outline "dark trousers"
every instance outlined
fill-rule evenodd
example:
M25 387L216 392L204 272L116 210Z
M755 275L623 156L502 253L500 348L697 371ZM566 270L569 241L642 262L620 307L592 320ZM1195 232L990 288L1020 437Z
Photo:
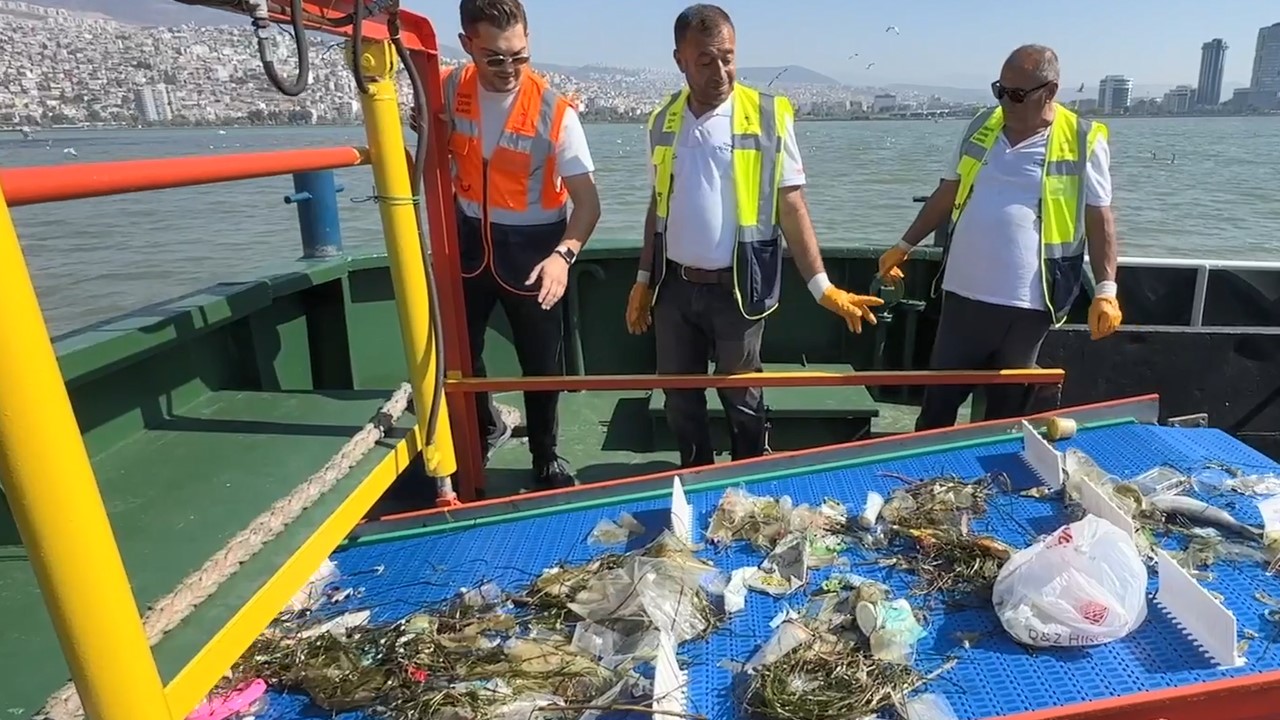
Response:
M684 280L678 273L669 271L659 290L653 312L658 374L701 374L707 372L709 360L713 362L716 375L761 371L760 351L764 324L762 320L749 320L741 314L730 283L700 284ZM670 427L677 440L682 467L714 464L714 459L705 389L665 390L665 409ZM766 448L766 418L762 388L730 388L717 390L730 426L732 458L736 460L764 455Z
M500 304L509 321L513 344L524 376L563 376L562 306L558 304L545 311L533 296L520 295L502 288L487 268L474 277L462 279L471 357L475 376L486 376L483 354L486 330L495 306ZM525 414L530 451L536 466L555 460L558 428L557 413L559 392L525 392L524 396ZM490 445L507 432L489 393L477 393L475 397L481 440Z
M947 292L943 296L942 311L929 366L934 370L968 370L1027 369L1035 367L1039 350L1053 322L1049 312L986 303ZM972 392L973 386L927 386L916 426L916 431L948 427L955 424L960 407ZM987 385L986 419L1010 418L1025 414L1033 396L1025 385Z

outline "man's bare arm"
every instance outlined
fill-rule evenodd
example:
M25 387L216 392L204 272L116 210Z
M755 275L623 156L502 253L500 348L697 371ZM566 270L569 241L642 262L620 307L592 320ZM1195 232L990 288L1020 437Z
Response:
M797 267L805 281L809 282L825 271L815 231L813 229L802 186L781 188L779 204L779 219L785 240Z
M956 200L959 181L943 179L938 186L923 205L915 219L901 238L901 242L912 247L917 246L946 221L952 212Z
M601 216L601 205L597 187L594 181L592 172L562 178L564 186L573 204L573 209L569 216L561 246L566 247L576 253L580 252L594 230Z
M1116 235L1114 216L1111 207L1085 206L1085 226L1089 255L1095 283L1114 282L1116 278L1118 255L1118 245Z

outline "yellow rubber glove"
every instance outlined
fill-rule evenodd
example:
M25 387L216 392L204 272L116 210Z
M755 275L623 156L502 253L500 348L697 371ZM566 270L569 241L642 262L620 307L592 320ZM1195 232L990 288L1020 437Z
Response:
M1088 318L1088 323L1091 334L1091 339L1096 340L1104 338L1112 334L1120 327L1122 320L1122 313L1116 297L1095 297L1090 307Z
M884 279L904 279L904 274L899 266L907 259L909 251L899 243L890 248L879 257L879 275Z
M849 330L859 334L862 330L862 324L864 320L873 325L877 323L875 316L870 309L884 304L882 299L870 296L856 295L840 289L834 286L829 286L824 291L819 303L825 308L840 316L845 320Z
M629 294L626 310L626 322L629 333L638 335L646 332L651 324L651 307L653 299L653 291L647 282L635 282Z

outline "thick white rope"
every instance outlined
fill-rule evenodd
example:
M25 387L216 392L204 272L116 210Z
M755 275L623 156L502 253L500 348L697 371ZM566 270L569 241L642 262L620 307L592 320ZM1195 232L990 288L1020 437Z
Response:
M405 411L412 396L411 386L406 383L397 390L366 425L355 435L316 473L257 517L196 571L185 578L177 588L151 605L143 620L148 642L153 646L186 618L242 566L341 480L385 435ZM35 717L50 720L78 720L84 717L84 709L73 683L68 683L48 699Z

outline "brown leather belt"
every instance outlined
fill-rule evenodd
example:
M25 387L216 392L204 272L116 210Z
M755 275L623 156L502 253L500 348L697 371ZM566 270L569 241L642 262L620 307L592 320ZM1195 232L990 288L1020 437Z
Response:
M673 261L668 261L669 271L688 282L696 284L706 284L710 285L729 284L733 283L733 272L731 268L712 270L701 269L682 265Z

